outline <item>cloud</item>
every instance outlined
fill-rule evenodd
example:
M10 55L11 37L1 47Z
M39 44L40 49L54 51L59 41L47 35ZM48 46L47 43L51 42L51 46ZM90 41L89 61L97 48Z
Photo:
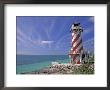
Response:
M83 34L88 34L92 31L94 30L90 28L86 28L88 29L84 30Z
M94 44L94 38L90 38L92 39L88 39L87 41L83 42L83 46L92 46L90 45Z
M68 39L68 41L71 40L71 35L69 34L67 34L59 38L56 44L56 47L54 48L58 49L64 46L61 44L65 43L64 44L66 43L67 44L66 40ZM67 43L70 45L71 45L71 43Z
M51 44L55 41L41 41L42 44Z
M45 44L51 45L54 41L43 41L39 39L40 40L37 40L33 41L34 44L40 47L44 48L45 46Z
M47 40L42 40L41 35L37 33L36 32L37 38L36 39L32 39L31 36L32 35L28 35L24 33L21 29L17 28L17 40L18 40L21 42L17 44L23 45L22 48L24 46L29 49L29 48L33 49L31 48L44 48L48 47L46 46L47 44L49 48L51 48L51 44L55 41L47 41L49 40L45 41Z
M89 21L94 22L94 16L93 16L89 18Z
M92 39L88 39L87 41L83 42L83 46L85 50L92 52L94 51L94 38L90 38Z
M51 44L55 41L41 41L41 45L43 46L48 45L48 48L51 48Z
M21 29L17 28L17 39L21 40L21 41L25 41L32 42L31 38L29 37L24 33L23 33ZM19 39L19 38L20 38L21 39Z
M17 45L19 49L17 50L21 50L21 51L25 49L25 48L29 49L32 48L30 49L35 48L39 45L40 48L41 46L41 44L40 43L36 43L32 40L31 36L30 36L23 32L23 30L21 30L18 26L17 28L17 37L16 37L19 42L18 41ZM25 47L24 49L22 48ZM36 45L37 45L37 46L36 47Z
M53 21L48 21L49 24L44 27L44 30L47 37L49 39L52 37L50 36L54 27L56 20L51 20Z

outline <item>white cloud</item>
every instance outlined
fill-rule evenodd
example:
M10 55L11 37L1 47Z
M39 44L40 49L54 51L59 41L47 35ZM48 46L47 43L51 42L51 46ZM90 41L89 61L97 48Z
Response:
M41 41L42 44L51 44L55 41Z
M94 22L94 17L93 16L89 18L89 21Z
M45 48L45 44L46 45L50 46L48 47L51 48L51 44L55 41L46 41L36 40L38 41L34 41L34 43L40 45L40 47Z
M23 33L21 29L17 28L17 39L19 39L21 41L25 41L32 42L31 38L29 37L24 33Z
M92 31L94 30L90 28L86 28L88 29L84 30L83 34L88 34Z
M84 47L85 46L90 45L94 43L94 38L90 38L92 39L88 39L87 41L83 42Z

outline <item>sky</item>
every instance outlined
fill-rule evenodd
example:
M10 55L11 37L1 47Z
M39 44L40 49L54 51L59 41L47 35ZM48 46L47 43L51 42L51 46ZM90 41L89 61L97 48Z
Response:
M17 55L21 54L24 55L67 55L69 51L71 48L71 31L70 33L71 25L74 23L80 23L83 29L82 36L83 46L85 50L93 52L94 50L94 17L92 16L17 16L16 19L16 35L17 51Z

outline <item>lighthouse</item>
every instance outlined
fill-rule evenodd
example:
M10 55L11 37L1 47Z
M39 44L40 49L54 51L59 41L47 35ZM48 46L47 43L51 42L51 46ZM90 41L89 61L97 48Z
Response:
M80 23L74 23L76 24L72 24L71 29L71 31L70 31L72 35L71 46L71 48L69 52L70 62L72 64L81 64L82 59L81 59L83 51L82 39L81 34L83 31L82 26L81 28Z

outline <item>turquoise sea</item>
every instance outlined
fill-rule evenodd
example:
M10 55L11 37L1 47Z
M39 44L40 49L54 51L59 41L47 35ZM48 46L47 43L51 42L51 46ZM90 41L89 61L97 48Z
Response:
M65 63L69 62L69 56L67 55L17 55L16 58L16 74L24 73L29 72L35 71L43 68L46 67L52 63L50 62L57 61L61 63Z

